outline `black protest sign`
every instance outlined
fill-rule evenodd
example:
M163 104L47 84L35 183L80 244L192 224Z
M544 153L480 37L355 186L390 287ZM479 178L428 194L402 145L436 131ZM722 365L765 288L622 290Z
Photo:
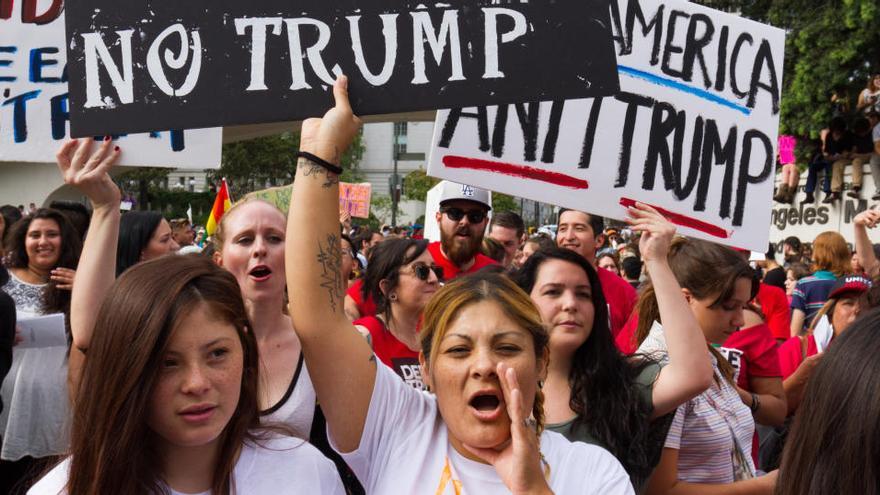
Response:
M609 13L609 0L535 0L523 3L486 0L455 0L427 5L414 1L349 0L328 2L319 0L234 2L229 0L191 0L183 3L140 0L68 0L66 14L73 136L133 132L158 128L191 128L291 120L320 115L332 104L330 88L337 73L349 75L353 109L360 115L369 115L488 104L610 95L618 90L618 81Z

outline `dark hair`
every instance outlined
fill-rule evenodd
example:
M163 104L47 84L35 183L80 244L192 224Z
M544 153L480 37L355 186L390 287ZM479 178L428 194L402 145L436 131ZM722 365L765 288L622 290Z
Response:
M621 265L623 270L625 274L628 279L637 279L640 277L642 269L642 262L638 257L634 256L628 256L621 261Z
M789 495L813 493L847 493L873 495L880 493L880 394L880 361L876 357L880 351L880 341L875 332L880 324L880 311L872 310L857 320L833 342L810 377L803 400L786 442L775 493L779 495Z
M644 402L636 378L652 361L645 359L627 359L617 349L609 327L606 301L600 280L593 266L582 256L568 249L554 248L534 253L513 276L515 283L527 293L532 293L541 265L550 260L560 260L581 267L590 282L594 311L593 326L589 337L575 352L570 373L571 393L570 407L577 415L574 427L586 431L619 460L633 479L640 482L646 481L659 459L660 449L650 453L648 440L652 407Z
M867 118L863 117L858 117L855 121L853 125L853 129L855 133L860 134L864 134L871 130L870 123Z
M207 305L213 316L234 326L243 349L243 371L239 401L235 411L219 439L220 447L212 482L212 493L231 493L232 474L243 439L260 426L258 407L259 362L256 342L249 325L240 290L233 275L198 255L162 257L139 264L126 272L114 283L98 312L94 334L74 402L71 435L71 459L67 493L73 495L99 493L167 493L162 485L155 436L147 424L146 417L151 396L160 376L164 355L177 323L201 304Z
M880 113L875 110L871 110L865 114L866 117L870 119L880 120Z
M615 273L615 275L619 275L621 268L620 262L618 257L615 253L606 251L596 256L596 263L598 267L599 260L606 257L611 258L616 268L618 273Z
M25 239L30 226L33 221L39 219L53 220L58 224L61 238L61 248L58 260L53 268L63 267L73 269L77 268L82 248L82 240L65 215L55 209L39 208L33 214L27 215L15 223L8 235L7 267L24 269L28 267L29 261L25 246ZM67 316L66 323L69 327L69 314L71 291L57 288L56 283L50 279L46 288L43 292L43 302L44 310L48 313L62 312Z
M769 261L774 261L775 263L775 245L773 242L769 242L768 249L766 253L765 254L765 259Z
M387 298L380 288L380 282L385 279L388 284L386 288L389 293L396 287L399 281L399 271L401 267L410 263L423 253L427 249L428 241L424 240L415 240L407 238L391 238L385 240L377 245L372 249L362 288L362 294L365 300L371 296L376 305L376 314L383 314L389 320L391 316L391 307ZM408 252L413 248L413 253Z
M557 220L557 226L561 221L561 217L564 213L569 211L573 211L585 214L588 218L588 222L592 230L595 237L598 237L599 235L604 233L604 218L600 216L584 212L579 210L575 210L566 208L561 208L558 215Z
M846 120L840 116L832 118L829 124L829 130L832 132L846 132L847 128Z
M753 299L757 293L759 286L757 275L744 256L731 248L701 240L681 237L674 239L669 249L668 260L671 269L681 287L690 291L696 299L715 298L710 307L715 307L730 299L735 291L736 281L741 278L748 278L753 283L749 300ZM637 309L639 315L636 336L637 344L642 342L647 336L654 321L662 323L653 286L649 281L644 286L638 300ZM727 360L723 358L712 345L707 346L718 362L718 366L724 378L732 383L734 370Z
M140 261L142 251L146 248L153 234L163 219L160 213L152 211L129 211L121 216L117 248L116 271L117 277Z
M555 241L549 237L543 234L537 234L528 238L524 244L532 243L537 245L539 247L534 251L542 251L556 247Z
M794 236L790 236L785 238L782 245L789 245L797 254L801 254L802 243L798 237Z
M12 226L23 216L20 210L15 206L7 204L7 205L0 206L0 213L3 217L5 222L5 230L4 234L0 239L0 252L6 247L6 242L5 240L9 238L9 232Z
M507 228L514 229L518 238L521 238L525 230L523 219L516 213L512 211L501 211L494 214L490 223L490 231L493 226L497 226Z
M354 242L353 247L356 251L361 252L364 242L370 242L375 232L368 227L364 225L352 239Z
M59 211L66 216L79 234L84 241L89 226L91 215L88 209L81 203L70 201L54 201L50 203L50 208L55 209Z
M503 245L497 241L487 236L484 236L482 242L481 249L481 253L499 263L503 262L506 252Z

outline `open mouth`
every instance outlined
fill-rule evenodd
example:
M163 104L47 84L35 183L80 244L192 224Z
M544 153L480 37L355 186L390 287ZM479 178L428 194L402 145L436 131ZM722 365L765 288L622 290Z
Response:
M478 392L472 396L468 403L477 418L483 420L489 421L497 419L500 415L502 402L498 392Z
M263 280L267 279L271 275L272 271L267 267L263 265L260 265L253 268L248 274L255 279L259 280Z

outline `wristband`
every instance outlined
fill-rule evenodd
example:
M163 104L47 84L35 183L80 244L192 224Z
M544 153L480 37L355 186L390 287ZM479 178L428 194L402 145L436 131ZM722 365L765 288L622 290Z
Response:
M320 166L328 171L333 173L337 175L341 175L343 173L343 169L336 165L330 163L311 153L302 151L298 151L296 154L297 158L303 158L315 164Z

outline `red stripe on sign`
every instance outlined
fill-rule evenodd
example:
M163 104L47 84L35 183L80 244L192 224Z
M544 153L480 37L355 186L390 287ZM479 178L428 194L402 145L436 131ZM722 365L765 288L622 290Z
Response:
M691 217L665 209L661 207L644 203L655 209L674 224L700 231L712 236L725 239L730 237L733 231L727 231L719 227ZM619 202L623 207L631 207L636 204L636 200L628 198L621 198Z
M484 160L450 155L442 157L443 164L448 168L465 169L493 172L516 177L540 181L552 184L575 189L586 189L590 186L586 180L564 174L522 165Z

